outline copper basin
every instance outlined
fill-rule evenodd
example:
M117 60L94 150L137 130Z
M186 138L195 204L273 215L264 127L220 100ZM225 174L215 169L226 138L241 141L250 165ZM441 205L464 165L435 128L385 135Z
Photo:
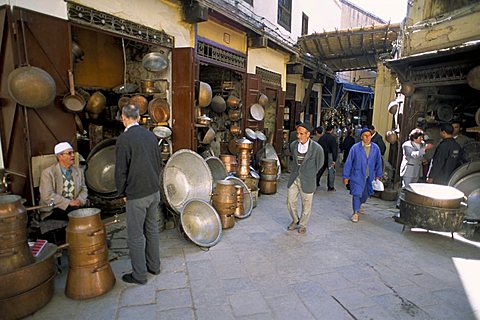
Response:
M68 273L65 291L66 296L73 299L79 299L77 300L87 299L99 296L106 293L112 289L116 280L110 264L107 262L94 266L69 268Z

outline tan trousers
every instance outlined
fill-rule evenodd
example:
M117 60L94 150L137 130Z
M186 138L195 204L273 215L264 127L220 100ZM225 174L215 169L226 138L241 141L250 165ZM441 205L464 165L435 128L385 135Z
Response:
M287 201L287 205L289 213L292 218L293 222L297 223L301 226L305 227L309 219L311 212L313 197L314 193L306 193L302 192L300 182L300 178L297 178L288 190ZM297 205L297 201L299 194L301 198L302 210L301 220L298 215Z

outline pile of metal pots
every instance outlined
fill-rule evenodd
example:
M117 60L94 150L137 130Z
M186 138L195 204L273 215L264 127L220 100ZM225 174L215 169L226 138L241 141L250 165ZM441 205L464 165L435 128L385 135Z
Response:
M35 312L47 304L53 298L55 269L54 255L57 250L56 246L52 244L47 244L37 257L33 257L27 239L27 215L25 207L21 204L21 197L16 195L1 195L0 200L0 234L2 238L0 245L0 319L17 319L22 318Z
M115 278L108 259L108 250L106 240L106 230L100 216L100 210L95 208L85 208L72 211L68 214L69 218L69 222L66 231L67 242L69 247L68 251L69 267L65 291L65 294L72 299L87 299L101 295L111 290L115 283Z
M400 208L400 222L411 227L420 227L428 230L448 232L456 232L461 230L467 206L464 202L465 198L463 193L455 188L448 186L434 184L420 183L412 183L405 190L405 195L401 197Z
M278 165L276 159L269 159L263 158L260 163L261 168L260 173L260 180L259 187L260 193L265 194L272 194L276 193L277 189L277 181Z

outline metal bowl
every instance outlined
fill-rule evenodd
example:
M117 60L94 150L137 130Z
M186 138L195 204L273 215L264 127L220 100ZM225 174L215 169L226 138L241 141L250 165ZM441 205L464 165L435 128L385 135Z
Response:
M199 154L187 149L181 149L174 153L167 162L163 171L163 187L168 205L177 213L180 214L188 200L193 199L199 199L209 202L212 189L212 185L213 181L212 174L205 160Z
M264 133L258 130L254 132L256 133L255 134L258 140L262 141L266 141L267 139Z
M256 103L257 104L253 104L250 108L250 113L253 119L258 121L262 121L264 118L264 113L265 113L264 109L260 104Z
M460 180L464 177L468 175L476 172L480 172L480 159L479 161L475 161L467 163L464 164L457 168L451 175L448 184L449 186L453 186Z
M96 146L92 150L87 158L87 167L85 171L85 181L87 186L96 193L104 195L116 195L117 191L115 181L115 164L116 158L115 149L116 139L108 139L101 142Z
M158 138L163 139L170 137L172 135L172 131L169 127L163 126L156 126L152 131Z
M190 199L185 205L180 215L181 223L183 230L190 240L201 247L212 247L220 241L222 233L222 228L221 221L217 212L209 203L200 199Z
M253 141L257 139L257 135L254 130L253 130L250 128L245 128L245 133L247 137L251 140L253 140Z
M226 102L222 96L218 95L217 95L213 97L211 101L210 107L214 112L219 113L223 113L226 109Z
M246 184L240 179L236 177L230 176L229 176L224 180L228 180L231 181L236 185L240 186L243 188L244 196L244 214L240 216L236 215L235 217L242 219L250 216L252 212L253 208L253 201L251 192Z
M56 83L49 73L40 68L32 66L24 66L26 67L21 67L14 70L8 75L7 86L8 84L8 92L13 99L18 103L27 107L34 108L41 108L49 105L54 101L56 94Z
M224 164L223 163L219 158L214 156L210 156L205 159L206 162L210 169L213 179L213 185L215 185L216 181L220 180L224 180L227 176L227 171Z
M168 60L166 56L162 53L160 52L150 52L143 57L142 62L143 67L148 71L153 72L159 72L165 70L168 66Z

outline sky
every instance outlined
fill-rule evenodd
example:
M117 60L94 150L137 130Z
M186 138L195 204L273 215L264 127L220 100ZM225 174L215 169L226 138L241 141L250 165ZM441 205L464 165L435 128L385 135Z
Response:
M407 6L408 0L348 0L363 9L383 19L392 23L398 23L402 21L406 16Z

